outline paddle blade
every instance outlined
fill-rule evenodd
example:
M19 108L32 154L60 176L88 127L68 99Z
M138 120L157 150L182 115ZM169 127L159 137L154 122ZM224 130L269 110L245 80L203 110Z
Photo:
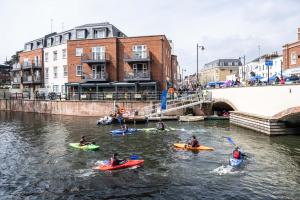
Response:
M140 157L136 155L133 155L129 158L132 160L138 160L139 158Z
M236 145L230 137L226 137L226 138L228 141L230 143L235 146L236 146Z

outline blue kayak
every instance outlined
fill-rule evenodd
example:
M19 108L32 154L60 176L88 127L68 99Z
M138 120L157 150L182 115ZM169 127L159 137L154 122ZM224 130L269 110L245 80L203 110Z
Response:
M233 167L238 167L243 163L244 157L245 156L241 156L241 158L239 159L233 158L232 154L229 160L229 164Z
M130 134L139 130L135 128L128 128L128 130L124 132L124 130L120 129L115 129L117 130L109 131L113 134Z

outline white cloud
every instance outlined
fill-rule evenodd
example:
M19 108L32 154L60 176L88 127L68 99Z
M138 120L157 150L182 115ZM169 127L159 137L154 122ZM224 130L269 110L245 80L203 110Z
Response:
M109 21L129 36L157 34L166 34L168 38L174 41L176 51L181 66L187 68L189 73L196 72L196 42L206 47L205 51L199 52L199 66L218 58L237 57L245 55L249 61L258 55L258 45L261 45L261 53L268 53L281 50L282 45L286 43L296 41L299 24L300 14L298 10L300 6L300 1L294 0L242 0L238 1L234 0L175 0L154 0L150 1L142 0L125 0L121 1L113 0L108 1L100 0L76 0L72 1L60 0L45 1L35 0L12 0L1 2L0 9L1 39L0 62L5 60L6 55L8 59L15 51L22 49L25 42L41 37L50 32L50 18L54 20L54 31L61 31L61 25L63 21L65 30L86 23Z

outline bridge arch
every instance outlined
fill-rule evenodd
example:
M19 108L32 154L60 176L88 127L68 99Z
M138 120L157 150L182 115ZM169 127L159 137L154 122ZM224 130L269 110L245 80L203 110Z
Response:
M284 110L280 112L273 116L273 118L274 118L285 123L286 128L290 129L294 132L292 133L300 133L300 108L299 106L297 107L292 107Z
M238 110L234 105L233 103L226 99L214 99L212 106L212 111L217 112L228 111L226 112L231 111L238 111Z

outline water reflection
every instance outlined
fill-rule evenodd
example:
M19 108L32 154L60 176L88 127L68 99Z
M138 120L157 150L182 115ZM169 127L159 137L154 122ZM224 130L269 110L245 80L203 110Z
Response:
M0 162L0 195L5 199L48 199L91 199L95 198L106 199L118 198L123 199L129 198L136 199L150 198L167 199L272 199L296 199L299 195L299 184L300 139L296 136L271 137L233 126L226 121L206 121L198 123L187 123L167 122L168 126L176 128L178 130L162 133L141 132L126 136L112 136L109 131L120 127L117 124L98 128L95 124L96 118L9 112L0 112L0 126L1 130L0 151L1 164ZM103 172L91 170L97 161L108 159L114 152L118 152L122 158L135 154L146 160L143 167L135 169L129 169L113 172ZM247 152L250 157L243 168L233 171L228 165L228 159L233 147L223 138L228 135ZM196 153L189 151L176 150L172 143L184 142L190 139L194 133L203 145L215 147L215 151L203 151ZM93 140L100 145L100 150L95 152L83 151L70 148L68 143L79 141L81 135L85 135L88 139ZM138 124L136 128L154 127L154 124Z

